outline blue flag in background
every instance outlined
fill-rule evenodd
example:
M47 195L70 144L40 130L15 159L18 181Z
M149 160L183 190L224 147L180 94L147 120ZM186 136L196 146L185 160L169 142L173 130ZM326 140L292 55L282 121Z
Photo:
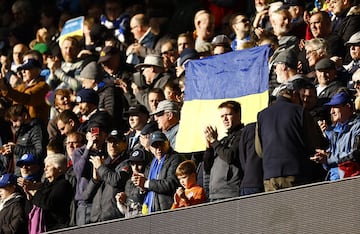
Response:
M268 105L268 85L269 77L268 62L269 46L259 46L254 48L231 52L225 54L208 57L204 59L190 61L186 64L185 83L185 91L184 104L182 108L180 125L176 140L176 151L185 153L205 150L205 140L203 132L206 125L211 125L217 127L219 134L219 140L225 133L220 118L218 107L222 102L229 100L238 101L242 107L242 121L244 124L256 121L257 113Z

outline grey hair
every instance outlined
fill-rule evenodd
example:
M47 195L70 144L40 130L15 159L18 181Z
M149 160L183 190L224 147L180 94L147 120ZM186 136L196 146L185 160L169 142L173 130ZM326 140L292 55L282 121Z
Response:
M67 165L67 160L65 155L64 154L56 153L54 154L49 154L44 160L45 164L47 163L52 164L55 168L60 169L65 169Z
M319 52L322 52L326 57L328 49L328 44L327 40L326 40L322 38L315 38L310 40L309 40L305 42L305 48L307 51L309 47L313 47L317 49L315 50L319 50Z

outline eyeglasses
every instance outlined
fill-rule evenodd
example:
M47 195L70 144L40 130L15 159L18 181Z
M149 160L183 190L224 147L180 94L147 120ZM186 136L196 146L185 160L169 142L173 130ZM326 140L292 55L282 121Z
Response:
M162 111L156 114L154 115L157 117L163 116L165 113L165 111Z
M356 86L360 85L360 80L355 80L357 81L351 81L351 85L352 83L355 87L356 84Z
M318 50L320 49L318 47L317 49L311 50L307 51L309 50L306 50L306 55L308 55L312 54Z
M242 23L246 23L251 21L248 19L243 19L241 20L236 22L235 24Z

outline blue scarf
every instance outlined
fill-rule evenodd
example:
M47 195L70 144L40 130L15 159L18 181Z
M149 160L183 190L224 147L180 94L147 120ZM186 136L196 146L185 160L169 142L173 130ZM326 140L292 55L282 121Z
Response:
M166 155L159 160L155 158L152 161L150 168L148 180L153 180L158 179L158 177L162 168L164 162L166 157ZM143 206L142 209L142 214L148 214L153 212L153 202L154 192L149 190L144 200Z

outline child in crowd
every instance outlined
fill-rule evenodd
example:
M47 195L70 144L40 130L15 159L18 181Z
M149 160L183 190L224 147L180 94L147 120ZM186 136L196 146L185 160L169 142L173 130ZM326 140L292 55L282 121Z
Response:
M174 202L171 208L172 209L194 205L202 203L206 201L206 197L205 190L201 186L197 184L196 177L196 166L193 160L187 160L178 165L176 171L176 175L180 183L184 187L179 187L174 195Z

